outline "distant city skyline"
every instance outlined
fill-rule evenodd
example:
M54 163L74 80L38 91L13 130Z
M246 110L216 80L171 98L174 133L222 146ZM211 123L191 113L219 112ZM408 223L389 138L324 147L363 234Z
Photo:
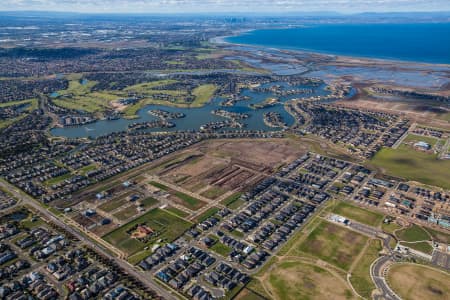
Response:
M31 10L71 12L112 13L205 13L210 12L214 13L223 12L262 13L312 12L318 12L323 11L345 13L376 12L413 12L450 11L450 0L313 0L198 0L1 0L0 5L0 11Z

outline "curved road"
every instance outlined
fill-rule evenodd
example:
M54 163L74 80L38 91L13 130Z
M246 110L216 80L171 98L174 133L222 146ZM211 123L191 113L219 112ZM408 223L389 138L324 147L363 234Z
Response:
M383 256L378 259L371 265L370 272L371 277L378 290L382 293L382 295L373 297L375 299L399 300L401 300L392 290L388 285L385 279L385 273L386 268L392 261L390 256Z
M89 247L107 258L114 261L117 265L131 276L135 277L137 280L141 282L147 287L165 299L178 299L168 291L164 289L160 286L151 278L138 271L131 265L127 262L108 253L105 248L99 245L87 238L80 232L62 221L51 212L43 207L35 200L29 196L20 192L18 189L6 182L0 180L0 186L13 194L17 199L22 201L22 204L28 205L61 228L72 234Z

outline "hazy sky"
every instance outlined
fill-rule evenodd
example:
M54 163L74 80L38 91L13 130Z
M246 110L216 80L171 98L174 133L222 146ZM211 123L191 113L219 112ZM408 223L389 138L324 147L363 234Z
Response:
M94 12L137 12L141 13L192 12L268 12L317 11L334 11L347 13L362 12L411 11L450 11L450 0L0 0L0 10L36 10L59 11Z

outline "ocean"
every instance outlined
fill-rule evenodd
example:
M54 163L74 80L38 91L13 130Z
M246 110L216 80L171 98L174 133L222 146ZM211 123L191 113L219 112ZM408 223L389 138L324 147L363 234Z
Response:
M226 41L232 43L263 46L275 48L294 50L300 50L328 54L349 56L419 62L432 63L450 64L450 23L418 23L416 24L340 24L310 25L303 27L280 29L267 29L251 31L238 36L228 37Z

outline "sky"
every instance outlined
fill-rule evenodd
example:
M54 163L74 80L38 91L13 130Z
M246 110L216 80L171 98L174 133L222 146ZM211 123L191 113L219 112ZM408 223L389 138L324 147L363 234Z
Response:
M287 12L307 12L330 11L345 13L372 12L403 12L426 11L450 11L450 0L0 0L0 11L21 10L33 10L79 12L131 13L196 13L219 12L258 12L265 13L276 12L280 13Z

